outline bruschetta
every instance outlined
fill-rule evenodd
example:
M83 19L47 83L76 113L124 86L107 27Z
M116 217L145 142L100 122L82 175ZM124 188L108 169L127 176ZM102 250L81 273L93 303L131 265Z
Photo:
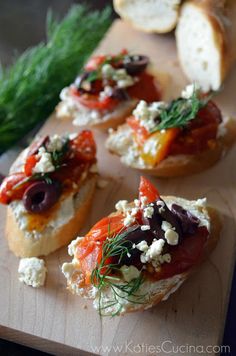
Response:
M119 201L116 205L116 211L100 221L83 237L79 237L69 245L68 252L73 258L72 262L63 264L62 271L66 278L68 288L72 293L94 300L94 307L99 311L100 315L117 315L135 311L147 309L168 298L190 275L201 262L208 256L215 246L220 236L221 224L218 214L214 209L207 207L206 198L192 201L172 196L160 196L156 188L145 178L141 176L139 191L139 197L129 204L126 200Z
M236 130L234 120L223 117L221 112L217 105L211 100L211 95L202 94L196 84L189 84L182 92L181 97L174 100L169 103L161 102L154 102L149 104L141 100L133 112L133 115L127 118L126 123L118 127L117 131L111 130L106 143L106 146L110 152L120 156L122 162L130 167L135 168L160 177L165 177L182 176L197 173L211 166L220 159L222 155L234 142Z
M149 102L161 99L161 90L160 83L150 69L149 58L143 55L132 55L124 50L117 55L98 55L93 57L89 60L81 74L77 77L74 83L63 89L60 95L61 101L56 109L57 118L67 118L72 119L75 126L94 126L105 129L110 127L114 127L123 122L137 104L138 100L143 99Z
M38 138L27 148L23 151L11 167L9 175L5 178L0 186L0 203L7 205L6 235L10 250L18 257L34 257L42 255L47 255L60 247L69 243L78 233L89 211L97 179L96 166L96 145L91 131L85 130L77 134L61 136L55 135Z

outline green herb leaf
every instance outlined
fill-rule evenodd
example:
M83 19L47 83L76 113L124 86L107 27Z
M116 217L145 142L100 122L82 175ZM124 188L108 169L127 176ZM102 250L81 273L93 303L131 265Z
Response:
M119 274L119 264L122 259L131 249L134 243L124 238L130 233L127 231L121 232L114 236L109 236L110 229L108 225L108 237L103 245L101 262L97 266L92 272L91 277L92 284L98 289L99 295L99 314L102 316L108 315L112 316L119 315L122 308L122 300L126 300L134 304L143 304L148 302L146 295L139 294L138 291L144 280L142 273L136 278L128 282L123 282L117 273ZM110 288L112 292L112 296L110 300L103 301L103 292L108 288ZM118 257L118 263L107 263L107 260L111 259L114 257ZM115 311L109 314L108 311L110 307L115 307ZM115 271L116 275L113 275Z
M54 109L59 100L59 94L62 88L70 84L81 69L87 59L104 35L108 28L111 22L110 13L110 9L107 8L101 12L90 12L87 6L83 5L76 5L71 8L67 16L59 23L50 12L47 19L47 44L42 43L35 47L30 49L23 53L13 66L7 70L3 71L0 78L0 153L2 152L18 141L38 123L44 121Z
M159 117L160 121L150 132L154 132L159 130L172 128L177 127L185 127L188 123L190 121L195 118L200 109L207 105L208 101L211 99L213 94L211 94L202 99L199 95L199 91L195 90L193 94L189 99L179 98L171 102L167 108L162 109Z

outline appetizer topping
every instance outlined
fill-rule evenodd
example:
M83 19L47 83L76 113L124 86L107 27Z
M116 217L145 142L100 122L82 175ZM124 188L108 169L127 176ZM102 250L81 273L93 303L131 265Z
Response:
M34 173L47 173L55 171L55 166L53 165L51 153L50 155L49 151L48 153L44 147L40 147L38 151L38 153L36 159L38 159L38 160L32 171Z
M21 172L14 172L4 179L0 187L0 202L3 204L8 204L15 200L22 200L26 210L33 213L42 213L52 207L58 200L61 194L75 190L78 190L78 183L85 179L92 166L96 164L96 145L91 131L85 130L73 137L65 136L61 137L57 135L50 137L41 138L37 141L32 143L27 152L27 156L23 165Z
M46 276L47 270L45 266L44 260L34 257L30 257L32 258L22 258L20 261L18 270L19 276L19 282L23 282L27 285L37 288L44 285Z
M122 161L127 164L142 167L155 167L168 156L197 154L205 150L210 150L215 147L221 125L222 119L221 113L217 106L210 100L213 94L206 95L200 92L200 89L194 84L187 86L182 93L182 97L171 101L170 103L158 102L148 103L144 100L140 101L134 110L132 116L127 119L129 129L125 132L120 129L116 133L112 133L108 141L108 148L122 156Z
M100 305L100 313L111 305L118 305L118 311L122 300L144 303L145 298L140 295L137 301L139 288L145 280L156 280L168 278L176 274L184 272L198 262L209 234L209 230L202 223L202 217L207 218L203 213L200 218L194 215L190 211L170 200L167 205L160 197L156 188L145 178L141 177L139 192L139 199L135 199L132 204L123 199L116 204L117 213L104 218L94 226L84 238L80 238L69 248L70 254L74 254L74 259L81 274L82 280L80 288L84 288L92 284L100 296L109 288L113 293L105 306ZM192 210L198 212L197 201L188 203ZM129 225L125 222L130 219Z
M61 193L61 185L59 182L55 181L49 184L43 181L38 181L31 184L25 191L23 197L23 203L26 210L30 212L36 213L40 213L47 210L53 206L57 201Z
M68 106L71 106L71 98L84 107L94 111L98 113L110 111L116 108L120 102L126 100L139 99L143 98L148 101L159 100L160 96L160 92L155 83L155 77L145 71L149 61L148 57L140 55L129 55L127 51L123 50L120 54L114 56L106 55L108 56L101 55L92 57L85 67L83 72L76 79L73 85L66 89L66 93L69 92L69 96L62 91L61 98L64 101L68 101ZM101 118L98 115L97 119Z

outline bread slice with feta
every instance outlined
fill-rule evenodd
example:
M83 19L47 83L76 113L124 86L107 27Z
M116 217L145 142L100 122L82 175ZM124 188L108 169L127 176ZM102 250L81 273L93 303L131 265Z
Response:
M106 142L106 148L113 154L119 156L122 163L132 168L137 169L145 173L159 177L168 177L185 176L201 172L215 164L224 154L227 149L232 146L235 141L236 133L236 129L235 120L231 119L224 119L223 123L219 125L218 133L218 137L215 145L211 148L195 155L170 155L154 167L148 166L140 156L138 147L133 137L131 129L128 124L124 124L118 127L116 131L111 131Z
M74 186L72 191L63 193L51 211L45 215L36 214L36 217L25 209L22 200L16 200L11 202L7 207L6 228L6 236L10 250L18 257L35 257L47 255L61 247L68 244L76 236L83 225L90 210L98 176L95 172L87 171L79 183ZM28 153L28 149L25 149L18 157L10 169L10 173L19 172L23 164Z
M176 38L179 61L184 72L191 82L194 81L198 83L205 92L207 92L212 89L217 91L220 87L236 59L236 50L235 46L236 34L236 24L235 20L236 12L236 5L235 1L229 0L228 1L222 0L194 0L184 2L181 8L178 24L176 30Z
M179 7L182 0L131 0L114 0L113 2L115 10L122 18L130 22L133 26L146 32L151 32L164 33L169 32L175 28L178 19Z
M165 278L157 280L151 279L145 279L136 293L137 302L128 300L125 298L119 298L119 310L117 310L117 304L110 303L110 307L105 307L102 311L104 315L111 315L122 314L149 309L162 301L164 301L182 285L185 280L189 278L196 269L196 267L204 261L214 249L220 236L221 227L221 223L219 215L213 208L207 207L205 199L201 199L194 201L190 201L182 198L171 196L163 196L163 198L169 208L174 203L179 205L193 214L199 219L201 226L205 226L210 233L204 247L204 250L198 261L198 264L183 273L176 274L169 278ZM108 303L111 298L112 292L111 288L107 288L100 294L96 287L91 285L82 287L79 286L79 282L84 278L80 270L80 265L75 255L75 248L81 237L77 240L73 241L69 246L68 251L73 258L71 262L63 264L62 271L67 281L67 288L74 294L93 300L93 305L95 309L99 310ZM131 278L136 278L137 268L126 268L122 271L124 280L129 282ZM139 296L145 296L145 299L140 303ZM119 289L118 293L121 293ZM118 213L113 213L113 215Z

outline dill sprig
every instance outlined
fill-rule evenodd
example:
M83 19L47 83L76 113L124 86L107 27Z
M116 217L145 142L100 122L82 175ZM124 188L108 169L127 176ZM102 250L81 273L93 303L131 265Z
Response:
M103 245L102 252L102 257L101 261L92 272L91 279L92 284L98 289L99 297L99 313L102 317L107 315L114 316L119 315L122 309L122 300L125 300L134 304L142 304L146 303L146 295L139 294L137 293L144 280L142 273L140 273L139 277L135 278L129 282L123 281L120 277L120 263L125 255L133 248L133 242L125 239L129 232L127 231L121 232L111 237L108 230L108 237ZM112 293L111 299L104 301L103 294L109 287ZM115 307L115 311L110 313L106 312L112 307ZM116 262L107 263L108 260L114 261L114 257Z
M154 132L159 130L172 128L177 127L184 128L188 123L188 122L195 118L200 109L207 105L208 101L211 99L213 94L209 94L209 95L202 98L201 97L198 89L195 89L191 97L187 99L183 98L179 98L172 101L170 103L167 107L160 108L160 114L158 118L158 124L150 132Z
M47 21L47 43L42 43L24 52L10 69L2 71L0 75L0 153L2 152L18 141L38 123L44 121L50 114L59 100L59 94L62 88L70 84L81 69L87 59L104 35L108 28L111 22L110 13L110 9L107 8L101 12L90 12L86 5L74 5L62 21L58 22L51 13L48 14Z

